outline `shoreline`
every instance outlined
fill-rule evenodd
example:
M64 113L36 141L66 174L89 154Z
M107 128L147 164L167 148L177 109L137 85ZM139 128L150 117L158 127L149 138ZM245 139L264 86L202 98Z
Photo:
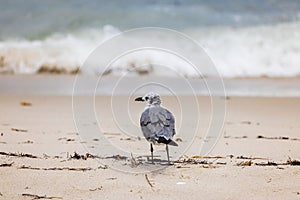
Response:
M150 83L154 82L165 85L166 87L170 88L178 95L192 95L194 89L196 96L210 96L210 91L208 90L207 83L213 95L218 96L226 96L255 97L300 97L300 78L296 77L292 78L243 78L223 79L225 88L218 79L211 78L203 79L186 79L167 77L124 77L126 78L118 77L106 76L100 81L100 85L97 85L98 78L95 76L89 76L79 75L78 79L81 85L76 92L76 95L82 96L95 94L100 96L123 95L127 95L133 91L138 86L146 83ZM73 93L73 88L76 75L0 75L0 93L3 95L13 95L56 96L71 96ZM171 93L164 88L160 87L156 87L155 90L162 95L171 95ZM148 90L143 88L136 93L138 94L143 94Z

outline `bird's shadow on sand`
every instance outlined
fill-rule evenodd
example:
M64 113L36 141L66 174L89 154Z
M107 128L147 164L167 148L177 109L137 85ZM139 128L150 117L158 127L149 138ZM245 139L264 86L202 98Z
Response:
M145 165L153 165L151 166L155 165L166 166L174 165L174 164L171 160L170 163L167 161L169 160L167 160L156 158L153 159L153 163L151 157L145 157L148 159L142 163Z

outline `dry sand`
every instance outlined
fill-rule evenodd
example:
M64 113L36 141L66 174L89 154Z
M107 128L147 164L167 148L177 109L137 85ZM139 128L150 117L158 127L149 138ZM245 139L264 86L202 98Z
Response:
M132 173L120 172L102 164L101 159L95 158L87 153L84 142L80 138L75 127L72 112L72 97L26 96L0 96L0 113L0 199L36 199L41 198L66 199L193 199L300 199L300 167L295 160L300 160L300 98L260 98L232 97L226 100L227 113L224 130L217 144L208 157L201 157L198 153L198 144L203 137L196 137L194 145L178 160L172 157L174 164L158 171L145 173ZM107 116L104 120L104 131L111 142L126 149L136 149L147 154L149 146L143 137L125 137L114 124L109 104L110 97L98 97L96 109ZM173 97L163 97L164 105L174 112L176 116L180 115ZM133 122L137 123L143 105L134 103L130 107ZM132 163L135 159L129 157L125 159L119 156L111 155L113 160L121 166L130 163L135 167ZM205 106L209 100L207 97L199 97L203 115L209 115L209 107ZM184 133L178 133L177 137L179 145L185 145ZM74 151L80 155L74 158ZM138 167L146 165L144 161ZM185 97L187 102L192 97ZM184 130L184 123L179 130ZM162 148L157 153L164 152ZM200 131L205 131L203 127Z

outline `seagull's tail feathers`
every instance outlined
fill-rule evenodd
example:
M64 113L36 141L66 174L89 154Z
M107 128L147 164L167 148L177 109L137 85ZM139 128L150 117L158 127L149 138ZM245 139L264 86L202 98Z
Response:
M172 140L168 143L168 145L177 146L178 146L178 144Z
M178 146L178 144L171 139L167 139L164 137L160 137L154 141L158 142L156 143L161 143L174 146Z

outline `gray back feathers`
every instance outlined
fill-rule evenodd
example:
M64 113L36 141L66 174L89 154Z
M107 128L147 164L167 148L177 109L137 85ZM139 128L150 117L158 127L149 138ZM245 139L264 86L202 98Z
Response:
M144 110L140 119L140 123L144 137L149 141L155 143L160 139L158 138L163 138L166 140L171 140L172 138L175 134L175 121L174 117L171 112L166 109L159 106L152 106L154 107L149 107Z

